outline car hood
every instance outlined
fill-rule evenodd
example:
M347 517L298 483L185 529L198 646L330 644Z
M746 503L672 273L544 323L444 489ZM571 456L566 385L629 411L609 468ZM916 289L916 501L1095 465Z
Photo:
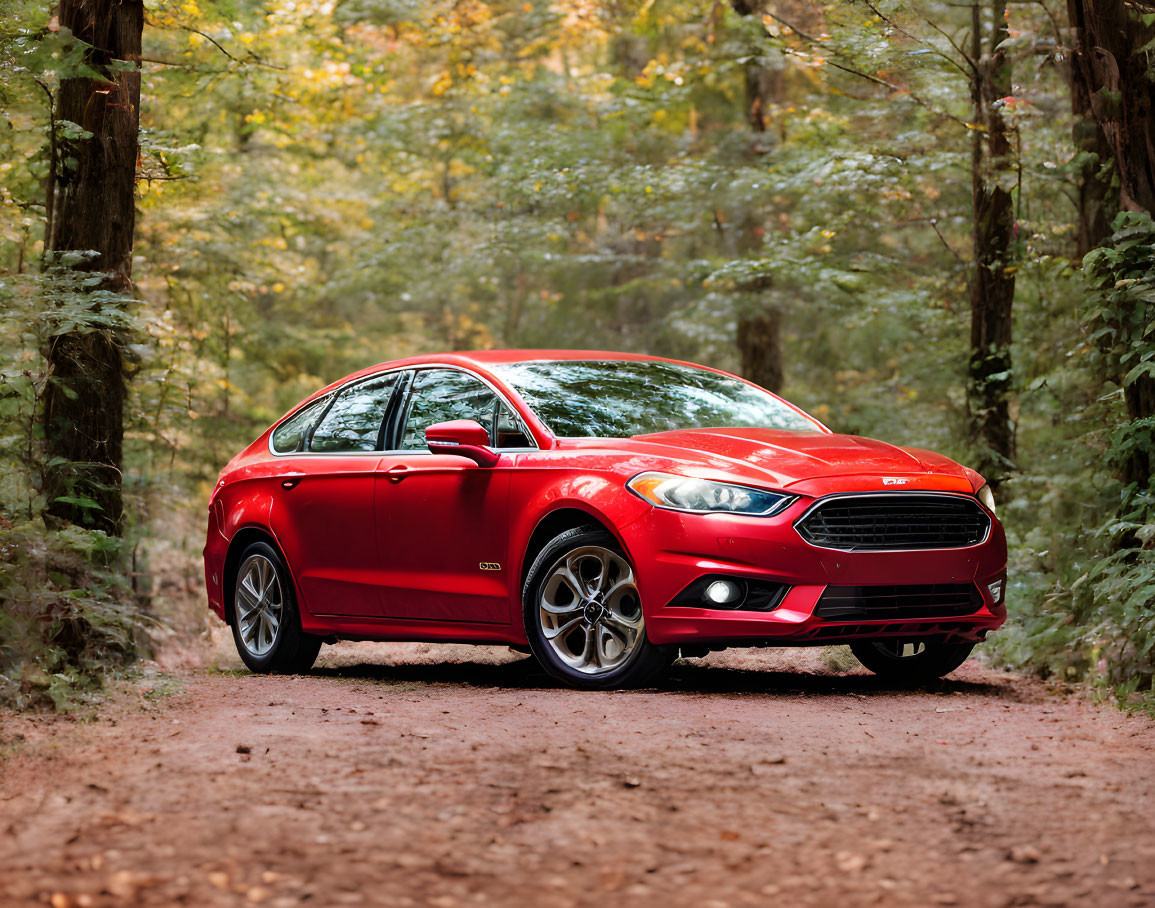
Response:
M945 457L927 451L908 449L857 436L754 428L700 429L647 434L625 441L636 454L663 456L712 472L720 471L731 477L810 494L826 494L836 491L890 489L934 489L972 493L974 473Z

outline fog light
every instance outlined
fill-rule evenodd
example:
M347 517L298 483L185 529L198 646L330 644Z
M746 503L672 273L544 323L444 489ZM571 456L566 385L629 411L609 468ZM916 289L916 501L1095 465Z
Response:
M767 612L777 608L789 590L788 585L774 581L753 580L716 574L710 574L694 580L666 605L670 607L763 611Z
M988 584L988 590L995 605L1001 604L1005 587L1005 579L1000 579Z
M735 601L741 596L741 590L737 584L726 580L717 580L712 582L706 587L704 595L707 600L717 605L724 605Z

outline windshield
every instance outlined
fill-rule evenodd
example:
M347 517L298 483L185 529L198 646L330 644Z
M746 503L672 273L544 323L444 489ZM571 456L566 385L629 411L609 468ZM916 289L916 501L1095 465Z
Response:
M758 387L708 370L660 361L538 361L493 366L493 371L514 388L557 437L625 437L666 431L716 427L759 427L820 432L819 424Z

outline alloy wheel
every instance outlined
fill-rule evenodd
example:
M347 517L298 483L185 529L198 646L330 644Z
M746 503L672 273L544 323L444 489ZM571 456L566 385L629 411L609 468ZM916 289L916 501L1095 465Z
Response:
M644 623L633 571L628 562L620 555L602 546L584 546L568 552L553 565L540 589L537 605L542 634L546 642L561 661L574 670L589 675L603 674L619 668L631 660L644 636Z
M244 561L238 574L235 602L236 617L240 640L251 655L258 657L266 655L274 646L283 616L284 600L280 579L275 566L268 558L260 554L253 554Z

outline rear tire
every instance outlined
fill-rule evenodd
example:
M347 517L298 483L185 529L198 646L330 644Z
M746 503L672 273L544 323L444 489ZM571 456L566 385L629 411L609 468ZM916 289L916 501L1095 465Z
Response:
M589 690L603 690L643 686L668 667L677 653L675 648L655 646L647 637L632 565L611 533L599 528L585 527L567 530L550 541L538 555L528 572L522 596L525 629L533 655L548 674L571 687Z
M941 678L961 666L971 654L975 644L969 643L951 643L917 640L884 640L857 640L850 643L851 650L864 667L886 680L906 684L917 684Z
M291 577L279 553L271 546L263 542L254 542L243 551L234 585L234 598L231 620L234 641L241 659L250 670L257 673L302 674L307 673L316 660L322 642L321 638L303 632Z

